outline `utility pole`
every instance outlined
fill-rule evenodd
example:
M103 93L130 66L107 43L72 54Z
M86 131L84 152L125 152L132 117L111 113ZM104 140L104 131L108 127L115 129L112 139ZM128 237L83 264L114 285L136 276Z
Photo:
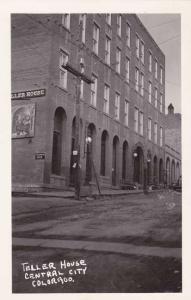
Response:
M84 67L83 58L81 57L82 39L82 20L80 20L80 24L79 37L78 51L77 55L77 59L79 62L80 67L80 71L69 64L67 62L66 65L61 66L64 68L69 72L76 76L76 110L75 131L75 146L74 144L75 149L71 155L75 155L75 184L75 198L76 200L80 200L80 88L81 82L82 80L89 84L93 83L93 81L81 71L81 68Z

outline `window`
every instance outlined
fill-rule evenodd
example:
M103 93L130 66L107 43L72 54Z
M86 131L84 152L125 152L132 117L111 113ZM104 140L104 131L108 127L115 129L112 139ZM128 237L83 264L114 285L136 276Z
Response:
M139 71L136 67L135 72L135 88L138 93L139 87Z
M99 28L94 22L93 31L93 52L96 54L98 54L98 50L99 38Z
M109 66L110 64L110 49L111 41L106 35L105 46L105 64L106 62Z
M157 144L157 123L155 123L154 126L154 143Z
M151 140L151 122L152 122L150 118L148 118L148 139Z
M139 109L135 108L134 113L134 128L135 132L138 132L138 110Z
M121 59L121 50L118 48L117 47L116 54L116 72L119 73L120 73L120 69Z
M117 92L115 95L115 119L119 120L117 119L119 119L119 115L120 101L120 96Z
M161 66L160 69L160 83L163 84L163 70Z
M63 14L62 17L62 24L65 28L70 29L70 14Z
M143 114L141 111L139 114L139 131L140 135L143 135Z
M152 55L150 51L149 54L149 72L152 72Z
M157 109L158 96L158 91L156 87L155 89L155 106Z
M141 42L141 61L144 65L144 44L145 43Z
M104 87L104 102L103 111L108 114L109 112L109 96L110 90L109 86L105 84Z
M85 43L85 38L86 24L86 14L80 14L80 20L78 21L82 22L82 42Z
M126 24L126 44L130 49L130 37L131 31L130 33L130 28L129 24Z
M152 84L153 83L149 82L149 101L151 104L152 100Z
M162 112L163 100L163 96L164 95L160 94L160 112Z
M125 69L125 78L126 82L130 83L129 82L129 80L130 76L129 78L130 74L130 62L128 58L126 58Z
M126 99L125 101L125 115L124 122L126 126L128 126L129 120L129 103Z
M108 25L111 25L111 14L106 14L106 21Z
M141 90L140 91L142 97L144 94L144 75L145 74L141 73Z
M122 37L121 36L121 15L117 15L117 32L118 36Z
M138 36L136 34L136 57L139 58L139 54L140 48L139 50L140 45L140 41Z
M164 146L163 145L163 130L161 126L160 128L160 147Z
M65 89L67 88L67 70L63 68L63 65L66 65L68 61L68 56L65 52L61 51L60 52L60 60L59 64L60 74L60 86Z
M158 77L158 63L156 59L155 61L155 79L159 78Z
M94 81L91 85L91 102L90 104L94 106L96 106L97 98L97 77L94 75L92 75L92 80Z
M84 82L82 79L80 82L80 99L83 99L84 83ZM81 73L84 73L84 67L81 67Z

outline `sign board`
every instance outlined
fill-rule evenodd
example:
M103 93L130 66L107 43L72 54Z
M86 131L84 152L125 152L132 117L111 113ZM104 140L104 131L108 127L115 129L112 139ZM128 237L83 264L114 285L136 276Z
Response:
M17 105L12 105L12 138L20 138L33 137L34 135L35 112L35 103L19 104L17 102Z
M24 91L19 92L11 93L11 99L14 100L28 99L37 97L41 97L45 96L46 92L46 90L44 89L40 89L36 90L32 90Z
M38 160L44 160L45 158L45 153L35 153L35 159Z

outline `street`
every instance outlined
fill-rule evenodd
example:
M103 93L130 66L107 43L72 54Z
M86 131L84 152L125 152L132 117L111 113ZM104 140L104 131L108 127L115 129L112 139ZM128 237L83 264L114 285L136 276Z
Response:
M67 292L71 293L112 292L124 293L145 292L181 292L181 194L171 191L158 191L147 195L141 194L132 194L112 197L106 196L99 199L82 199L78 201L70 199L23 197L14 197L12 206L13 242L13 293L58 293ZM49 262L53 263L57 272L55 281L45 280L43 284L39 282L39 286L35 286L34 280L28 278L22 267L23 262L32 265L40 265L42 270L42 264L48 264ZM70 262L83 260L87 269L84 274L73 267L67 271L72 275L72 282L58 283L59 263L64 260ZM50 274L50 279L54 276ZM33 275L34 271L30 271Z

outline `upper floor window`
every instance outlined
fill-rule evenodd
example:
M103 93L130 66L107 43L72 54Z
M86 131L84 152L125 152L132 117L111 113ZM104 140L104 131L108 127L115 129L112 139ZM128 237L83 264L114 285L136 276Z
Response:
M109 66L110 64L110 49L111 41L106 35L105 46L105 64L106 62Z
M143 112L140 112L139 115L139 131L140 135L143 135Z
M148 139L151 140L151 122L152 122L150 117L149 119L148 117Z
M62 66L65 65L66 65L68 61L68 54L67 54L61 50L60 53L59 64L60 74L59 78L60 76L60 86L65 89L67 89L67 70Z
M163 144L163 129L164 128L160 127L160 145L162 148Z
M135 132L138 132L138 118L139 112L137 108L135 108L134 111L134 128Z
M111 14L106 14L106 21L108 25L111 25Z
M163 84L163 69L164 68L160 67L160 83Z
M130 61L127 57L126 59L125 66L125 78L126 82L128 82L129 84L130 74Z
M145 43L141 42L141 61L144 65L144 44Z
M93 84L92 82L91 85L91 98L90 102L91 100L90 104L96 107L97 99L97 77L94 75L92 75Z
M80 14L80 20L79 20L82 24L82 42L85 43L85 39L86 27L86 14Z
M127 22L126 27L126 44L130 49L130 42L131 34L131 30L129 25Z
M157 109L158 99L158 91L156 87L155 89L155 106Z
M121 58L121 51L118 47L116 50L116 72L119 73L120 73Z
M115 110L114 115L115 113L115 119L119 120L119 116L120 106L120 96L117 92L115 95Z
M62 17L62 24L65 28L70 29L70 14L63 14Z
M152 84L149 80L149 101L151 104L152 98Z
M142 97L144 94L144 75L145 74L141 73L141 82L140 89L141 87L140 91Z
M97 24L94 23L93 30L93 52L96 54L98 54L99 40L99 26L98 28Z
M122 37L121 36L121 15L118 14L117 17L117 32L118 36Z
M104 102L103 111L108 114L109 112L109 98L110 90L109 86L105 84L104 87Z
M139 58L140 48L140 41L138 36L136 34L136 57Z
M126 99L125 101L125 113L124 122L126 126L128 126L129 120L129 103Z
M159 78L158 77L158 63L156 59L155 61L155 79Z
M136 67L135 72L135 88L138 93L139 90L139 71Z
M149 54L149 72L152 72L152 55L150 51Z
M157 123L154 123L154 143L157 144L157 132L158 128L157 130L158 126Z
M164 95L160 94L160 112L162 112L163 104L163 96Z

